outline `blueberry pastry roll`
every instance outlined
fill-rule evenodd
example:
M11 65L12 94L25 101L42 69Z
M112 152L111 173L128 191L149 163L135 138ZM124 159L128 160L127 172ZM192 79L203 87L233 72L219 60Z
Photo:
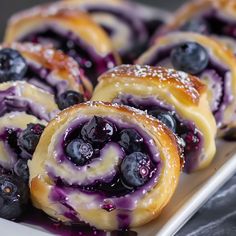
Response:
M44 211L50 216L62 222L71 223L85 222L100 229L107 230L121 229L143 225L156 217L166 205L172 196L178 182L181 166L181 155L176 138L170 130L157 120L138 110L122 106L99 102L91 102L71 107L65 110L49 123L42 135L31 162L29 160L31 196L34 206Z
M198 169L201 169L209 165L215 154L215 141L216 125L208 104L207 97L206 86L198 79L183 72L178 72L171 69L166 69L159 67L123 65L112 70L102 75L91 100L117 103L133 107L144 111L160 120L174 132L175 132L180 139L180 143L184 150L185 168L185 172L191 172Z
M83 101L91 97L92 89L92 85L79 69L77 63L71 58L67 56L60 51L57 51L51 48L46 47L29 43L20 44L18 43L12 43L14 44L0 46L0 83L11 81L25 81L38 87L52 94L57 102L60 109L63 109L71 105L73 105Z
M225 42L231 48L232 48L236 54L236 15L235 11L236 7L236 3L235 0L192 0L187 3L180 8L176 13L170 22L163 27L158 33L159 35L165 33L172 31L185 31L198 32L202 34L206 34L217 38Z
M27 173L22 170L22 166L27 166L26 161L31 158L40 136L45 126L58 112L58 108L53 95L35 86L23 81L18 81L14 82L0 83L0 169L2 168L6 171L13 171L22 178L27 178Z
M10 43L14 41L38 43L44 45L51 45L72 57L77 61L80 67L93 84L96 84L97 76L109 69L113 67L119 63L119 58L113 49L112 44L109 38L102 28L93 21L85 13L81 13L77 11L55 8L57 7L43 6L31 9L18 14L12 17L9 23L5 38L6 42Z
M72 9L78 8L89 13L96 22L103 27L108 34L112 40L113 44L117 50L120 54L124 62L131 62L139 56L146 47L148 43L149 39L153 33L167 18L167 14L158 9L145 7L139 4L134 3L126 0L95 0L68 0L58 4L63 5Z
M168 34L157 39L156 44L152 47L138 59L137 63L147 65L160 65L177 69L198 76L208 87L208 99L217 123L219 136L227 135L230 129L236 126L235 118L236 100L235 101L236 91L236 60L232 52L227 49L224 45L205 36L199 34L183 32L177 32Z

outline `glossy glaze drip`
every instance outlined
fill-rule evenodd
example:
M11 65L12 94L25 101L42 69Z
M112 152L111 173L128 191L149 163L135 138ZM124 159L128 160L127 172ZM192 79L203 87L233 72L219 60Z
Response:
M184 168L186 172L191 172L198 164L200 160L202 151L203 141L204 139L200 131L196 127L193 122L184 120L180 117L173 106L169 105L164 102L153 97L144 97L146 98L125 94L124 94L113 100L113 102L120 104L126 105L149 112L155 110L161 110L165 112L169 112L176 120L177 124L176 134L180 137L185 141L184 153L185 159L185 166ZM193 141L190 139L193 138ZM189 145L186 144L189 143Z
M98 76L107 70L113 68L116 64L115 59L113 54L105 55L100 55L95 52L95 50L79 39L76 35L71 32L64 32L61 30L57 30L56 27L47 27L45 30L37 31L23 37L18 41L25 42L40 43L44 45L47 44L51 44L57 49L61 50L68 55L74 58L85 72L85 73L94 85L98 82L96 82Z

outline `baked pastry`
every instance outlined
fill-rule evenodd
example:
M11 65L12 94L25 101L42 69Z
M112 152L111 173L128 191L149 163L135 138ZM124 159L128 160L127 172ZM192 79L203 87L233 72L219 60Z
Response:
M236 97L236 60L232 52L223 45L208 37L199 34L184 32L177 32L175 33L171 33L158 38L154 46L152 47L137 60L137 64L152 65L152 66L159 65L170 67L198 76L208 87L208 97L211 109L216 119L218 130L218 136L227 136L231 129L236 126L235 116L236 102L235 95Z
M36 145L33 135L22 141L20 137L29 124L31 129L35 123L36 125L36 133L42 132L43 128L59 111L53 95L26 82L22 81L17 81L15 82L0 83L0 167L6 170L14 170L16 164L19 159L26 160L32 157L32 152L31 147Z
M72 223L85 222L100 229L107 230L121 229L143 225L156 217L169 201L177 185L181 168L180 153L176 137L161 122L148 116L144 112L123 106L107 104L99 102L89 102L66 109L50 122L44 131L33 157L32 161L29 161L31 198L34 206L44 211L50 216L62 222Z
M99 79L99 83L94 92L92 100L97 101L111 102L126 105L140 109L157 118L167 125L174 132L182 139L184 150L184 155L185 161L184 170L189 173L195 170L201 169L209 165L213 158L215 153L215 140L216 126L214 118L211 113L207 99L207 93L206 86L198 79L183 72L178 72L172 69L165 69L161 67L155 67L135 65L122 65L102 75Z
M204 34L210 35L224 41L231 48L232 48L236 54L236 39L235 41L236 33L236 4L235 0L192 0L183 5L176 13L172 19L164 26L160 30L157 35L158 35L173 31L187 31L198 32Z
M62 2L56 3L57 7L61 6L73 9L78 8L89 13L96 22L103 27L108 34L112 40L113 44L122 57L124 63L129 63L134 61L145 49L148 45L149 39L160 25L167 21L168 17L167 13L161 10L154 8L150 8L137 3L125 0L67 0Z
M60 100L58 104L60 108L66 108L66 106L62 106L63 100L64 97L73 96L74 102L81 102L91 97L92 91L92 85L79 69L77 63L71 58L67 56L60 51L57 51L51 48L46 47L29 43L19 44L21 43L12 43L12 44L0 46L0 83L10 81L17 81L24 80L54 95L56 101ZM73 101L70 105L74 105Z
M85 74L93 84L96 84L97 76L116 65L120 62L118 55L113 49L112 44L109 38L102 28L92 21L85 13L55 7L51 7L46 5L41 7L36 7L26 11L17 14L10 19L6 33L5 40L8 44L14 41L38 43L45 45L51 45L67 54L75 59L83 70Z

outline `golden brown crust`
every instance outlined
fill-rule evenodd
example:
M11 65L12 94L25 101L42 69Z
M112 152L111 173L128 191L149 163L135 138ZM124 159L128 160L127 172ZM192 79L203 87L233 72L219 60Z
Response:
M209 10L210 9L215 9L220 12L225 14L228 17L232 17L236 19L235 15L236 9L236 2L233 0L192 0L183 5L174 15L171 21L165 25L164 25L160 31L162 33L170 32L171 31L176 30L183 24L196 15L200 14Z
M99 81L106 79L113 78L113 77L122 79L127 78L133 78L147 81L148 80L155 82L157 86L160 86L164 88L168 86L169 89L174 93L184 97L188 102L194 104L198 105L201 94L206 91L206 86L196 77L189 75L185 73L176 71L172 69L169 69L161 67L156 67L141 65L122 65L113 69L102 75L99 79Z
M169 201L177 186L180 173L180 155L176 137L161 123L157 120L149 116L144 112L134 109L109 103L95 102L89 102L84 104L76 105L61 112L55 119L50 122L42 136L33 158L29 163L32 200L35 206L41 209L54 218L67 222L72 220L66 218L61 211L61 205L59 201L52 200L51 195L51 190L55 185L48 175L45 166L49 167L52 159L54 160L52 144L58 138L58 134L74 120L81 116L86 116L91 117L95 115L102 116L116 117L129 123L138 125L142 129L153 139L156 147L159 151L162 162L161 173L154 187L142 197L135 200L135 206L132 212L128 210L131 221L130 226L135 227L144 224L157 217ZM104 211L101 207L101 201L92 195L87 195L82 192L74 190L68 192L67 198L67 202L70 206L76 212L80 219L101 229L110 230L118 229L117 215L122 211L127 213L127 209L121 209L117 208L110 212ZM73 169L64 168L62 172L58 170L56 175L64 178L66 171L70 177ZM136 198L136 194L132 195L126 195L126 197L132 197ZM58 166L63 165L57 163ZM42 191L40 195L38 191Z
M7 30L5 36L5 42L10 43L18 40L22 38L26 34L35 30L40 29L47 25L52 25L61 29L64 30L73 32L76 35L83 41L90 46L95 49L96 52L103 55L113 54L116 60L117 64L120 64L120 59L118 53L114 49L112 43L104 30L91 19L88 14L82 12L77 9L73 9L64 7L59 4L48 4L46 5L38 6L22 12L16 14L9 20Z

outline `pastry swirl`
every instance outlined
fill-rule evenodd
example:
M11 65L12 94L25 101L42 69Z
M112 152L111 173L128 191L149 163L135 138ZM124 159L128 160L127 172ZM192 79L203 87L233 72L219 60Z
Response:
M236 54L236 42L235 38L236 22L236 2L233 0L192 0L185 4L175 13L173 18L164 26L157 32L157 36L168 32L179 31L184 31L197 32L211 36L216 38L226 43Z
M109 38L103 30L95 23L91 20L89 16L81 12L69 10L62 8L52 7L45 5L46 6L36 7L17 14L10 19L5 36L5 40L8 44L14 41L38 43L45 45L51 45L67 54L75 59L83 70L85 74L93 84L96 84L96 80L98 75L118 64L120 60L116 52L114 52L112 44Z
M155 218L169 201L177 185L180 172L180 152L176 137L161 122L148 116L144 112L123 106L107 104L100 102L90 102L78 105L65 110L49 123L42 136L32 159L29 163L30 175L30 186L33 205L41 209L54 218L61 221L74 223L85 222L100 229L109 230L140 226ZM129 136L134 141L126 143L126 137L131 133L135 136ZM74 157L77 152L77 159Z
M188 172L203 168L209 165L213 158L215 153L215 140L214 140L216 129L214 118L211 113L207 99L207 93L206 86L198 79L183 72L179 72L172 69L165 69L161 67L123 65L112 70L102 75L99 79L99 83L94 92L92 99L94 101L112 102L129 106L144 110L149 114L154 116L162 121L184 141L185 171Z
M208 87L208 97L211 108L216 120L218 128L218 136L225 136L231 129L235 127L235 112L236 102L235 98L236 92L236 71L235 67L236 61L232 52L219 42L200 34L184 32L174 32L176 33L171 33L158 38L155 44L137 60L137 64L151 65L153 66L160 65L178 69L179 65L182 66L181 70L191 73L188 69L196 64L198 66L197 71L192 70L192 72L202 80ZM203 68L201 62L199 63L200 59L188 58L191 54L187 52L192 48L196 48L196 55L202 53L203 59ZM176 50L182 51L178 55L182 54L182 61L186 59L184 63L178 63L176 66L176 60L174 57Z
M0 50L5 49L9 49L16 50L22 56L25 61L27 69L22 79L52 94L56 97L69 90L72 90L77 92L84 96L85 100L91 97L92 91L92 86L88 79L86 78L80 70L76 62L71 58L67 56L60 51L55 50L52 48L34 44L28 43L14 43L10 44L5 44L0 46Z
M16 82L12 82L4 83L0 84L0 153L0 166L7 170L12 170L14 166L19 158L24 158L28 159L30 155L25 156L19 148L17 141L20 134L30 123L35 124L40 124L44 125L52 119L58 112L58 108L53 95L36 87L25 82L18 81Z
M149 8L140 4L139 4L125 0L112 0L108 1L104 0L67 0L62 2L56 3L57 7L64 7L73 9L77 8L83 11L88 12L93 19L97 23L103 27L108 34L112 40L113 44L122 57L122 61L126 63L130 63L140 55L145 49L148 45L150 39L157 28L167 21L168 17L167 13L159 9L153 8Z

